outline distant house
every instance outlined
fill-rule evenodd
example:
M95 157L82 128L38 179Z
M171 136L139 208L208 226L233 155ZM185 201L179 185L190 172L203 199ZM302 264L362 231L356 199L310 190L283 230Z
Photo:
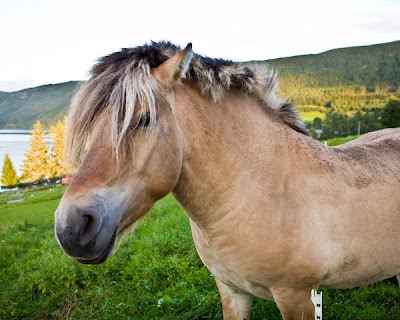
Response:
M73 177L65 177L61 179L61 184L63 185L67 185L71 183L73 179Z
M320 138L320 137L323 132L323 130L321 129L316 129L315 132L317 133L317 137Z

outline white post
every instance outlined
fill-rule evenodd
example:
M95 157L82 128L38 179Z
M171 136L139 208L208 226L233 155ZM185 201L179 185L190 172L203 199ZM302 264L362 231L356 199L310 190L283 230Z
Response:
M311 299L315 307L315 320L322 320L322 291L321 293L317 293L313 288L311 291Z

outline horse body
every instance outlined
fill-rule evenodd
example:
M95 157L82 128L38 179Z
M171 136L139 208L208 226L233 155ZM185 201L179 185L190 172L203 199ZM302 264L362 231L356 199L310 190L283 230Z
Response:
M219 105L203 107L202 97L192 104L180 100L179 95L195 97L197 92L188 93L178 89L175 94L177 108L185 111L177 112L178 116L186 114L195 115L194 119L179 119L179 123L190 123L190 128L182 130L189 141L181 176L173 193L190 217L193 236L199 254L203 262L220 281L246 294L255 295L270 299L288 287L302 289L305 293L316 287L347 288L367 284L390 277L399 272L400 236L399 224L400 214L400 160L400 131L394 130L380 138L360 146L355 140L350 147L345 145L339 148L329 148L310 138L294 131L260 111L257 102L241 101L249 98L231 97L236 103L246 105L246 110L241 109L240 116L229 116L230 112L237 114L238 107L228 101L226 105ZM218 112L224 112L224 117L219 116ZM198 108L197 112L189 108Z
M60 243L68 254L84 263L101 263L110 255L117 234L123 233L150 209L154 202L171 192L188 214L196 247L201 259L215 277L221 295L225 319L248 319L253 295L274 300L285 319L312 319L315 311L309 293L318 287L345 288L367 284L390 277L400 272L400 130L386 130L368 135L341 147L328 148L304 134L290 110L270 92L269 81L256 74L258 69L239 68L224 62L220 69L201 70L201 61L192 62L193 67L188 71L193 55L188 47L183 51L162 58L152 69L143 69L151 81L138 91L157 86L154 110L138 97L141 108L129 109L126 99L133 96L124 87L133 80L125 78L130 68L126 55L105 58L94 70L93 82L88 84L72 109L71 148L80 152L87 140L73 142L78 133L90 135L89 146L73 182L65 194L56 213L56 233ZM212 79L212 71L227 80L220 86L225 87L240 76L242 86L259 81L267 83L267 87L252 84L247 90L228 90L222 97L221 90L210 91L216 99L210 99L200 91L212 90L205 84L196 87L189 81L179 82L187 74ZM109 85L113 90L109 97L115 97L116 111L101 98L95 104L95 96L105 90L96 88L105 74L121 77ZM114 130L121 123L120 137L128 131L126 149L135 146L130 156L118 158L118 147L121 139L113 137ZM139 63L131 63L135 70L144 66ZM137 125L129 129L130 122Z

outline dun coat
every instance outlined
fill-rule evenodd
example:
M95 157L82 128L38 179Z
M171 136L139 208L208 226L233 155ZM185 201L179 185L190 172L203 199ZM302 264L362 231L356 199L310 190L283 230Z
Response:
M196 247L201 259L215 277L222 299L224 319L249 319L252 295L276 301L284 319L314 319L314 307L311 301L311 290L321 286L329 288L348 288L372 283L400 273L400 130L388 129L369 134L340 147L330 148L311 138L298 117L293 106L275 95L276 75L263 65L241 63L205 58L193 53L189 44L183 51L169 43L153 43L146 46L123 50L103 58L93 68L91 77L74 99L69 113L67 147L71 162L79 168L56 212L56 229L57 239L68 255L83 263L103 263L111 253L116 237L125 233L153 206L154 202L171 192L188 214Z

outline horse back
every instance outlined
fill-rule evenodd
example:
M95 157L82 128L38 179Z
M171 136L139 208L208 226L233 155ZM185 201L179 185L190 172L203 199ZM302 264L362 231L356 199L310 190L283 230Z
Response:
M400 129L389 128L373 132L368 133L356 139L341 145L336 148L346 148L354 146L372 143L378 143L389 139L393 139L398 141L399 143L400 135Z
M396 180L400 184L400 129L385 129L363 135L359 138L339 146L331 148L342 161L342 163L346 163L353 170L358 170L361 175L381 177L388 181L387 179L391 177Z

